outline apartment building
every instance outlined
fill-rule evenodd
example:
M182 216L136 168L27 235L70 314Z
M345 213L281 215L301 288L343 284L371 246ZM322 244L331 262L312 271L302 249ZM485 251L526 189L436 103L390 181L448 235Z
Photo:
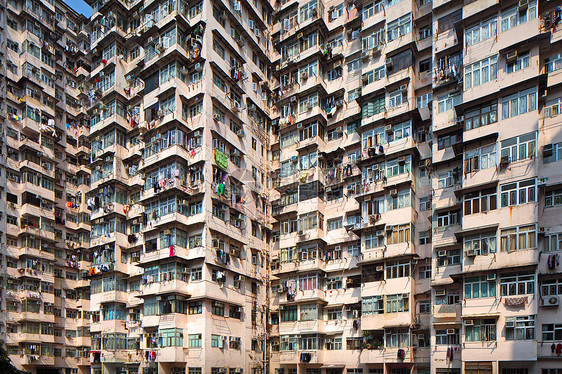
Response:
M263 1L91 0L92 16L87 23L62 3L11 2L6 4L6 174L5 319L5 342L16 366L35 373L158 374L276 373L281 374L456 374L561 374L562 339L559 306L562 283L559 264L561 246L562 160L562 55L561 6L553 1L436 0L328 1Z
M13 364L19 369L33 373L59 373L72 374L89 372L89 283L84 272L88 269L89 225L90 216L83 201L88 188L90 175L89 168L88 125L82 99L87 97L77 89L80 83L89 77L89 64L85 54L89 50L87 19L79 15L61 1L11 1L2 3L2 120L2 254L2 340Z
M273 201L272 265L271 364L278 373L525 373L560 373L559 317L560 181L560 80L561 74L560 5L547 1L335 1L277 2L272 35L277 54L273 58L277 80L274 93L272 164L277 195Z
M268 2L167 1L91 1L90 38L92 68L89 83L89 103L92 183L85 199L91 208L91 314L91 373L111 373L178 374L191 373L261 373L266 371L266 337L268 261L267 241L271 235L269 166L270 130L269 86L270 74L268 20L273 8Z

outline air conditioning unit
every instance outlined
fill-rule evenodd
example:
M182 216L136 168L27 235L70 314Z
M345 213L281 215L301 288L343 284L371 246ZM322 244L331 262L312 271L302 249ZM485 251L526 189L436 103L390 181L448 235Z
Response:
M336 133L339 134L343 134L343 128L342 126L338 126L336 129Z
M340 68L342 67L342 63L341 61L338 61L334 62L334 66L333 64L334 69L336 68Z
M241 138L244 137L244 131L241 129L240 129L236 131L237 136Z
M474 325L474 321L472 319L468 319L464 321L464 325L467 326L472 326Z
M554 296L550 295L552 296L546 296L542 297L542 306L559 306L560 300L559 296Z
M472 249L470 249L466 251L466 256L469 257L475 257L476 255L476 250Z
M152 45L154 42L154 38L151 36L150 36L147 41L147 44Z
M397 189L394 189L390 190L390 195L391 197L395 197L399 194L398 193Z
M303 128L303 123L298 123L297 125L297 129L299 129Z
M308 79L308 74L307 72L303 72L301 75L301 79L304 80L304 81Z
M366 50L367 51L362 51L362 57L363 59L367 59L371 56L370 51Z
M404 92L407 91L407 86L408 88L407 84L404 84L400 86L400 91Z
M444 289L440 289L435 291L435 296L441 297L439 296L444 296L446 295L446 291Z
M240 156L240 153L238 149L234 149L232 150L230 155L233 156Z
M548 180L548 178L538 178L537 180L537 184L538 186L542 186L546 185L546 184Z
M447 329L447 335L454 335L455 333L455 329Z
M293 103L297 103L297 101L298 101L296 96L292 96L290 99L290 102Z
M214 120L218 122L220 122L221 116L217 114L216 113L213 117Z
M203 70L203 65L200 63L196 63L194 66L194 70L200 72Z
M489 282L490 281L496 280L496 274L494 273L490 273L489 275L488 273L486 278Z
M506 320L505 324L505 328L515 328L515 321L513 320Z
M385 132L390 133L388 132L392 132L392 125L386 125L385 128Z
M438 257L445 257L447 255L447 251L445 250L441 250L439 251L438 252Z
M380 266L376 266L376 271L382 271L384 270L384 266L382 265L378 265Z
M376 236L381 237L379 236L384 236L384 234L383 230L379 230L376 232Z
M516 50L514 50L506 53L506 58L507 62L514 62L517 58L517 56L518 54Z
M299 32L297 35L298 40L299 39L303 39L304 35L303 32Z
M505 166L509 165L510 161L510 157L508 156L502 156L500 160L500 166L507 167Z
M201 130L198 130L194 132L193 135L195 137L201 137L203 135Z

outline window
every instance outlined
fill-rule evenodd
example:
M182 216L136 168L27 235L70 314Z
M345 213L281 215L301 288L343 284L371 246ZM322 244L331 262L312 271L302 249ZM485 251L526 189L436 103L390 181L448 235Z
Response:
M528 225L514 228L504 229L501 230L501 250L510 252L512 251L530 249L536 249L536 225Z
M411 32L411 14L406 14L408 15L403 16L398 19L388 23L387 30L387 38L388 42L390 42L401 37Z
M534 294L535 282L535 276L533 273L529 274L510 274L502 275L500 282L500 296L508 296L525 295Z
M411 228L409 223L404 225L398 225L392 226L392 230L387 233L387 244L389 245L412 241L411 240Z
M188 343L190 348L193 348L202 347L202 334L191 334L189 335L188 336ZM190 371L191 373L191 368Z
M419 36L420 40L422 40L428 38L432 36L432 27L430 26L426 26L424 27L420 27L419 32Z
M328 220L327 227L328 231L339 229L341 229L343 226L343 218L341 217L337 218L336 218Z
M506 119L510 118L533 111L537 110L536 103L536 88L532 88L502 98L502 119Z
M362 117L367 118L383 112L384 112L385 108L385 95L380 95L367 102L363 103L362 108Z
M195 301L193 302L189 302L188 307L188 312L190 315L197 314L201 314L202 312L202 301Z
M562 53L559 53L555 55L545 59L545 62L546 72L549 73L562 69Z
M385 333L385 342L386 348L405 348L409 346L409 331L391 330L386 330ZM349 373L349 368L348 371Z
M431 231L432 230L427 230L425 231L421 231L419 234L419 241L420 245L430 244L432 242Z
M522 12L517 5L514 6L502 11L501 18L502 19L501 26L501 31L504 32L521 24L536 18L537 5L537 1L529 1L527 9Z
M328 321L329 320L338 320L342 319L342 312L341 308L337 309L331 309L327 310Z
M405 312L409 310L409 294L399 294L397 295L390 295L386 296L386 313Z
M453 29L454 26L456 22L460 21L462 18L462 12L463 11L459 10L457 11L449 14L439 19L438 20L438 33L441 33L448 30Z
M432 266L430 265L420 265L418 270L419 272L419 278L422 279L431 279L432 275Z
M459 250L447 250L445 255L441 256L441 254L438 258L437 265L441 267L442 266L458 265L460 264L461 256L461 251Z
M496 253L496 233L488 233L484 234L464 237L464 251L466 256L468 250L473 250L475 255L481 255L485 256L491 253Z
M460 104L462 102L461 95L458 93L450 93L452 94L445 95L438 97L438 113L442 113L446 111L452 110L455 106Z
M545 192L545 208L560 206L562 205L562 189L560 190L552 190Z
M468 132L468 130L475 129L492 123L496 123L498 119L497 106L497 102L492 102L480 106L471 108L464 113L464 120L465 128Z
M509 157L510 162L513 162L535 157L536 149L536 133L532 132L527 134L512 138L502 141L502 145L501 154L502 157Z
M427 59L420 61L419 66L419 72L428 72L432 70L432 61L430 57L429 59Z
M295 305L288 305L283 308L282 307L280 317L281 315L281 322L296 321L297 321L297 315L298 317L297 310L297 306Z
M546 101L545 106L544 116L547 118L555 117L559 115L562 111L562 97L557 98L552 100Z
M328 350L342 350L342 338L340 337L336 337L332 338L326 338L325 341L325 349Z
M211 310L213 315L222 316L226 315L225 314L225 307L223 303L215 301L213 301L212 304L212 310Z
M382 295L380 296L366 297L362 299L361 308L361 315L384 314L384 300Z
M530 316L506 317L505 322L506 340L535 340L535 315Z
M422 314L427 314L431 313L431 300L427 299L428 300L420 300L419 303L419 313Z
M487 274L483 276L469 277L465 279L464 284L464 296L466 299L475 298L496 297L496 282L492 280L488 280Z
M501 207L513 206L536 202L536 181L534 178L528 180L501 185Z
M508 62L507 67L507 73L513 73L520 70L527 68L530 66L530 52L525 52L527 53L518 54L516 60L513 62Z
M410 263L401 263L398 262L394 263L390 263L386 265L386 279L391 279L405 277L409 277L410 275Z
M191 271L191 281L195 281L202 280L202 269L201 267L199 268L192 268Z
M225 339L223 336L211 334L211 347L218 348L224 348L224 345Z
M562 324L543 324L542 327L542 333L543 341L558 341L562 340Z
M389 94L389 101L388 108L393 108L401 105L407 103L407 91L403 91L399 89Z
M497 157L495 149L495 144L491 144L486 146L481 147L468 151L464 152L464 174L473 173L482 170L490 168L495 168L497 163Z
M464 67L464 89L467 90L474 87L493 81L497 80L497 55L495 55Z
M183 333L181 329L170 328L172 329L164 329L160 330L159 335L159 347L183 347Z
M458 143L462 143L462 134L454 134L450 135L438 136L438 149L440 150L453 146L453 145Z
M425 94L420 96L417 98L418 102L418 107L420 108L424 108L429 106L433 99L433 93L431 92Z
M561 251L562 249L562 233L557 233L553 234L545 235L544 243L545 245L545 249L544 247L545 252Z
M496 319L472 319L474 320L465 320L465 338L467 342L492 341L496 340ZM466 324L468 321L473 324L471 325Z
M457 224L459 222L459 218L460 212L458 211L450 211L442 213L438 213L437 218L437 223L438 227L445 227L451 225Z
M436 345L456 345L460 344L459 329L446 329L442 330L436 330L435 333L436 341Z
M543 161L545 164L560 161L562 160L562 143L554 143L556 144L551 144L552 150L552 154L549 156L543 157ZM544 147L543 150L545 149Z
M429 210L431 210L431 201L432 201L430 196L426 197L422 197L420 200L420 210L424 211Z
M298 349L298 336L296 335L284 335L280 336L280 350L283 351L293 351Z
M370 3L363 8L363 19L367 19L384 10L384 5L382 0L381 0L374 2Z
M495 17L480 22L465 29L465 37L466 47L471 46L480 42L496 36L497 32L497 20Z
M300 308L300 321L309 321L318 319L322 314L321 309L317 304L309 304L307 305L301 305Z
M495 188L485 190L467 193L464 196L464 216L468 215L488 212L497 209L497 194Z

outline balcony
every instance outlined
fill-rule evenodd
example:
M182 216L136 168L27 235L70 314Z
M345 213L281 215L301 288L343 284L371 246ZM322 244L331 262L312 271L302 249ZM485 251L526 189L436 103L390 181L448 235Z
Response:
M181 347L166 347L164 348L160 348L158 354L158 362L164 362L175 363L186 362L187 358L187 353L188 349Z
M174 279L176 280L168 280L160 282L156 282L147 284L142 287L142 292L141 292L143 296L151 295L164 294L183 294L189 297L189 295L187 292L187 282L185 281ZM186 274L185 276L187 281L188 274Z

